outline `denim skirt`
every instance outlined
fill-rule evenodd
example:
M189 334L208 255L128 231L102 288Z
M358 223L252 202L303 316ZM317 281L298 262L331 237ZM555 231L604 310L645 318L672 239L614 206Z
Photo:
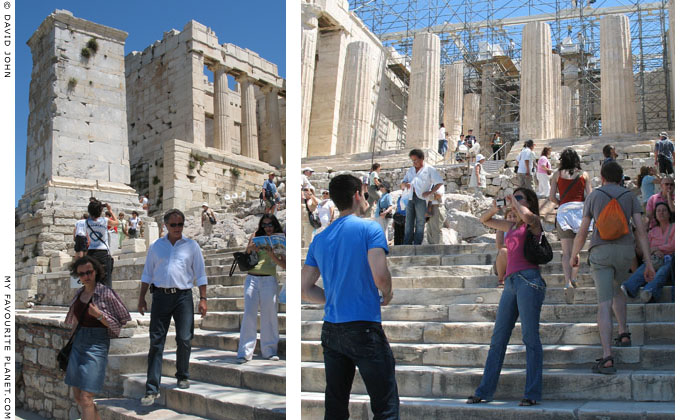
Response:
M107 334L107 328L96 328L80 327L75 337L69 359L65 379L66 384L91 393L96 393L100 392L104 384L110 340Z

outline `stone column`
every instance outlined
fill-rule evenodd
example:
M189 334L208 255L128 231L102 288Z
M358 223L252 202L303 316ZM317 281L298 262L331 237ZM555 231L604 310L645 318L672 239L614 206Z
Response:
M554 138L562 138L563 134L562 133L562 112L563 114L561 99L561 58L559 54L553 53L551 54L552 62L552 69L553 73L552 78L553 85L554 103Z
M612 15L601 18L600 30L601 82L601 106L602 134L619 133L635 133L637 129L637 122L635 92L633 78L633 67L629 21L626 15Z
M463 114L462 133L467 136L468 130L472 129L475 136L479 133L480 119L480 107L481 95L473 93L464 94Z
M316 50L318 35L318 20L316 15L310 10L302 10L302 48L301 56L302 60L301 79L302 99L301 116L301 156L306 158L308 147L308 138L311 116L312 94L313 96L315 66Z
M436 148L439 124L440 92L440 39L437 35L429 33L419 33L414 37L411 67L407 124L406 148Z
M365 42L356 41L349 44L346 51L338 130L336 154L349 154L369 151L371 143L373 107L372 100L373 89L371 47Z
M258 136L256 109L256 103L254 89L254 80L249 77L245 74L241 74L236 80L240 83L241 97L241 155L249 157L254 159L259 160Z
M554 138L554 105L552 61L551 42L551 32L548 24L541 22L533 22L524 26L522 33L523 38L522 47L522 61L520 83L520 140Z
M284 162L283 155L284 157L283 143L281 137L281 124L277 88L273 86L267 85L261 88L264 95L265 105L267 115L268 135L268 139L265 145L262 149L262 155L265 162L277 167L281 166Z
M230 103L228 91L228 81L224 66L217 65L212 69L214 72L214 91L213 102L214 106L213 133L213 142L214 148L231 153L231 128L233 124L230 114Z
M571 101L569 108L570 113L568 117L570 121L570 130L568 136L579 136L581 124L580 119L579 92L579 72L577 60L572 58L565 59L563 73L564 85L569 88Z
M444 122L447 134L450 139L449 148L454 149L453 142L457 142L458 138L462 131L463 93L463 80L464 64L462 60L446 66L444 94Z
M561 102L560 109L560 125L561 129L560 138L567 138L573 136L573 123L572 116L573 118L572 107L572 98L571 89L567 86L561 86L560 89L561 93L560 98Z
M494 80L496 73L496 65L492 62L482 65L482 89L480 103L480 126L478 132L476 126L473 130L483 148L484 152L488 152L492 150L490 144L490 137L496 130L495 126L496 122L497 109L496 105L496 96L497 90L495 86Z

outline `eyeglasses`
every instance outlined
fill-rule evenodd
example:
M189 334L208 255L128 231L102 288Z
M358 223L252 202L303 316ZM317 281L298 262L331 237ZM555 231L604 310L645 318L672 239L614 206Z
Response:
M524 196L520 195L514 195L514 198L519 201L524 200L525 198Z
M263 223L260 225L264 228L272 227L272 228L274 227L273 223Z
M77 272L77 276L81 278L82 277L89 276L94 273L94 270L88 270L84 272Z
M184 226L184 222L179 222L181 223L169 223L168 226L170 226L172 228L182 227Z

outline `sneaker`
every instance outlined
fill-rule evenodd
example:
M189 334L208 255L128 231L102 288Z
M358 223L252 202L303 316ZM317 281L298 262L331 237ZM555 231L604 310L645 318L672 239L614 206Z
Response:
M624 295L630 298L634 298L633 297L628 291L624 284L621 284L620 290L621 289Z
M189 380L185 379L178 379L177 383L177 387L181 389L188 389L190 386Z
M243 357L237 357L237 363L240 364L244 364L248 362L249 360Z
M149 406L153 405L155 399L156 399L161 395L158 393L154 394L147 394L143 397L141 398L140 402L142 406Z
M651 300L652 296L652 294L650 291L646 290L643 289L640 293L640 298L643 303L647 303Z
M269 357L269 360L274 361L278 361L280 360L278 355L274 355Z

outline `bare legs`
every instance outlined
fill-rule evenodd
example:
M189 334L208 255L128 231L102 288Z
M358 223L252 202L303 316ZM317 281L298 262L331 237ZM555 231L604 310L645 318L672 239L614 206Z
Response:
M620 289L616 289L612 300L599 303L598 308L597 320L603 351L603 359L612 355L611 335L612 333L612 313L614 314L618 323L618 333L621 334L627 331L626 319L627 315L626 310L626 298ZM607 361L604 366L607 367L612 366L612 361Z
M565 239L561 239L562 251L562 264L565 280L565 286L566 288L570 287L570 281L577 279L578 267L572 267L570 264L570 260L573 247L573 243L574 239L567 239L563 238Z
M82 420L101 420L100 416L94 403L94 394L86 391L81 390L75 387L72 387L74 396L76 402L80 408L82 413Z

